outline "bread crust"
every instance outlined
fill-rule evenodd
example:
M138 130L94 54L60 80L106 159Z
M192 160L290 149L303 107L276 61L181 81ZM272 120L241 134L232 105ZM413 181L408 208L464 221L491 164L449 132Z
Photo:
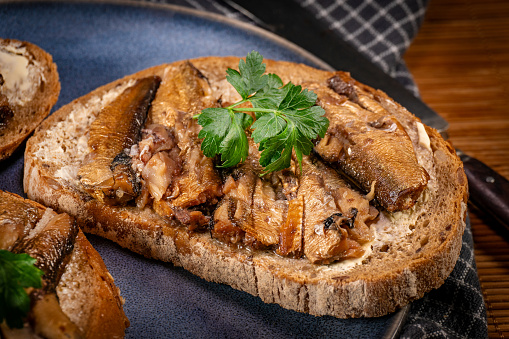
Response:
M120 290L115 286L113 278L108 271L100 255L92 246L82 231L79 229L71 254L61 278L56 288L60 306L63 311L69 318L83 333L85 338L124 338L125 330L129 325L129 321L123 310L123 300L120 295ZM26 204L32 205L38 210L39 218L43 215L47 207L28 199L24 199L16 194L0 191L1 198L8 200L21 200ZM9 339L8 332L3 334Z
M75 216L85 231L104 237L146 257L172 262L207 280L225 284L259 297L266 303L276 303L286 308L315 315L330 315L341 318L383 316L421 297L427 292L442 285L454 267L459 255L465 223L468 193L467 182L461 162L450 145L433 128L425 127L430 140L430 151L423 161L432 173L432 182L417 204L410 211L385 214L387 221L377 232L386 237L398 237L395 241L381 240L362 264L351 267L341 263L328 265L314 265L305 259L287 259L273 253L233 248L212 238L208 233L190 233L175 221L163 218L148 208L141 210L135 207L117 207L107 206L89 198L70 183L54 176L55 169L35 154L55 124L62 122L77 106L85 106L87 102L130 80L150 75L161 75L169 64L150 68L103 86L61 108L46 120L28 141L25 156L24 190L29 197L55 209ZM323 81L333 74L303 65L286 62L266 60L268 72L276 73L286 82L300 83L304 80ZM237 67L238 57L207 57L190 60L212 83L224 78L226 67ZM397 117L403 125L421 121L403 108ZM387 99L390 105L397 105L382 92L363 85L365 89ZM385 231L393 224L396 230Z
M38 77L41 79L32 99L22 105L18 104L11 105L14 112L14 117L8 121L7 126L0 130L0 161L9 157L48 115L58 99L61 87L56 64L54 63L51 55L36 45L28 42L11 39L0 39L0 48L6 46L11 46L22 49L26 49L26 56L30 63L37 62L40 66Z
M125 330L129 325L129 321L123 310L123 300L120 295L120 291L115 285L112 277L99 254L85 237L84 233L80 231L76 239L75 245L68 268L57 287L57 291L62 309L79 328L83 330L86 338L124 338Z

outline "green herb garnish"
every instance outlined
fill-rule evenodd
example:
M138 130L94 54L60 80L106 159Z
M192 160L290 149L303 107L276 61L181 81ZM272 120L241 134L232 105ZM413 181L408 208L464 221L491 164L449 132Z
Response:
M302 155L308 155L314 146L311 141L319 136L324 137L329 124L328 118L324 117L325 111L320 107L315 105L317 97L315 93L289 82L284 86L280 77L274 74L264 74L267 65L262 62L263 58L258 52L254 51L247 55L246 59L239 62L239 71L229 68L226 72L227 81L232 85L243 99L225 108L206 108L197 116L198 122L202 127L198 137L204 139L201 148L206 157L213 157L221 153L222 167L232 167L245 160L248 155L248 142L245 130L251 128L253 141L259 145L260 154L260 163L264 168L264 173L281 170L289 167L293 149L299 162L302 167ZM253 108L243 108L238 106L249 101ZM254 112L256 119L254 123L252 117L244 112Z
M43 275L43 271L34 266L36 260L27 254L15 254L5 250L0 250L0 324L5 319L9 327L14 328L19 328L23 327L23 319L27 314L30 309L30 299L24 288L32 287L37 288L41 288L42 284L41 276Z

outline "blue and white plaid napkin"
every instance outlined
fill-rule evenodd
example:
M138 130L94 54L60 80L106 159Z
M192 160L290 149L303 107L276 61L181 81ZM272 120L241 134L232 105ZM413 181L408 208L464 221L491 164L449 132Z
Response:
M341 39L349 43L387 73L398 80L418 97L418 89L403 60L403 55L418 32L427 8L427 0L293 0L299 5L308 10L311 15L320 20ZM473 240L469 222L467 227L463 237L463 244L459 259L452 273L442 287L427 294L424 298L412 303L409 315L401 332L401 338L487 338L486 310L477 273L473 249ZM224 15L228 17L257 24L257 20L236 10L228 0L152 0L150 1L175 4Z

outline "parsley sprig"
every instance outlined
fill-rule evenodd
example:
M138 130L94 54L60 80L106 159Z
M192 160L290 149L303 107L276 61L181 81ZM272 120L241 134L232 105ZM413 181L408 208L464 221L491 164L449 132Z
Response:
M229 68L226 72L226 79L236 90L243 100L224 108L206 108L197 116L198 122L202 127L198 137L203 139L201 149L208 158L221 154L222 167L231 167L246 160L248 153L248 141L245 130L249 128L253 131L251 135L254 142L259 144L260 156L260 163L266 173L289 168L293 149L301 167L302 165L302 155L308 155L313 147L312 139L324 136L329 124L328 118L324 117L325 111L320 107L315 105L317 97L315 93L290 82L284 85L280 77L274 74L265 74L266 65L262 62L263 58L258 52L254 51L247 55L245 61L241 59L239 63L239 71ZM238 107L247 102L251 102L252 108ZM245 112L253 112L256 119L253 124L253 118Z
M14 328L19 328L23 327L23 319L27 314L30 308L30 299L27 293L24 289L29 287L40 288L42 284L41 277L44 272L34 266L36 260L27 254L15 254L5 250L0 250L0 324L5 319L9 327Z

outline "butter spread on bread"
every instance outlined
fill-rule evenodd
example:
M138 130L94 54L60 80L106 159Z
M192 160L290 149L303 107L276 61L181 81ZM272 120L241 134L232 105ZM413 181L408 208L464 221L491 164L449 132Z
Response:
M27 57L27 52L26 47L14 48L11 44L0 49L0 68L4 83L2 85L2 92L8 99L11 105L17 104L22 105L31 100L41 80L40 66L38 62L34 61L29 66L29 60Z
M50 112L57 100L60 92L60 84L56 64L52 61L52 56L34 44L17 40L0 38L0 160L9 157L25 139L40 123Z
M201 153L200 127L192 117L206 107L217 107L238 101L238 96L225 80L225 69L237 67L239 59L234 57L207 57L156 66L107 84L64 106L47 119L28 142L25 157L24 188L28 196L53 208L73 215L85 231L102 236L145 256L174 263L208 280L223 283L260 297L265 302L306 313L342 317L380 316L396 310L442 284L452 270L459 254L466 213L467 184L461 163L453 150L435 130L423 125L430 146L423 145L421 121L383 93L356 82L347 73L322 71L300 64L267 60L267 72L278 74L283 81L318 89L318 101L332 120L338 118L322 140L316 140L315 152L303 158L302 173L295 163L288 169L261 176L258 147L250 139L248 160L231 169L221 169ZM162 80L147 113L146 124L128 132L137 142L117 153L114 157L130 163L140 184L139 194L126 201L123 190L117 190L106 203L90 195L80 173L94 149L90 141L92 126L110 104L118 100L140 79L157 76ZM334 89L330 82L336 76L346 83L343 90ZM366 130L384 137L349 138ZM354 122L341 120L342 109L357 117ZM391 165L402 154L411 166ZM364 126L352 133L344 129L360 123L364 119ZM116 166L110 158L110 169Z

